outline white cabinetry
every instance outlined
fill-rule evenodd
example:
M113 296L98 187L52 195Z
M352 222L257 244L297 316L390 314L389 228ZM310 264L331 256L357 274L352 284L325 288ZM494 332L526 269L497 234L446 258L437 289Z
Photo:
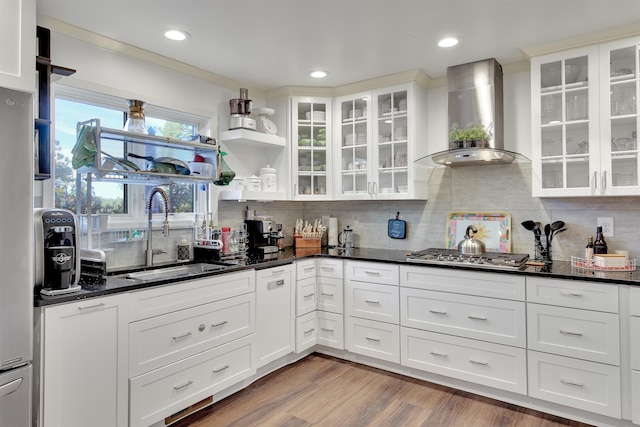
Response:
M604 195L636 195L640 193L640 186L638 179L640 166L637 141L638 111L636 104L640 82L638 74L639 37L532 58L531 86L532 92L533 195L537 197L554 197Z
M290 138L292 150L291 172L292 194L292 200L332 200L332 175L333 165L331 157L332 149L332 98L292 97L290 101L290 111L291 129Z
M129 426L147 426L179 412L256 373L256 352L255 343L256 315L255 272L250 270L220 275L133 292L129 294L131 317L129 327Z
M617 418L621 417L620 388L620 336L618 308L618 286L574 281L527 278L527 302L529 395L534 397Z
M36 88L35 68L36 54L36 0L2 0L2 14L0 14L0 38L3 48L0 57L0 86L33 93Z
M318 344L339 349L344 349L342 261L329 259L311 259L297 262L296 311L296 352L301 352Z
M512 275L484 274L424 267L402 266L400 272L401 363L406 366L463 380L487 385L516 393L525 394L527 389L526 370L526 346L525 287L524 278Z
M630 337L631 369L631 386L632 390L631 397L631 405L632 413L631 418L634 424L640 424L640 288L633 286L630 290Z
M294 325L295 313L294 284L295 274L294 265L290 264L256 271L257 315L256 313L257 355L258 368L281 357L293 352L295 348L295 334Z
M399 294L399 266L394 264L348 261L345 264L345 310L346 318L345 323L346 349L352 352L396 363L400 362Z
M382 89L340 97L335 100L335 126L336 142L334 151L335 199L427 199L427 172L425 168L413 162L427 154L425 144L418 144L419 135L425 134L421 127L426 121L426 109L422 106L426 98L421 87L416 82Z
M40 390L36 410L36 425L43 427L127 426L127 323L127 299L126 294L46 307L36 311L36 336L40 336L40 354L36 356L36 370L39 374Z

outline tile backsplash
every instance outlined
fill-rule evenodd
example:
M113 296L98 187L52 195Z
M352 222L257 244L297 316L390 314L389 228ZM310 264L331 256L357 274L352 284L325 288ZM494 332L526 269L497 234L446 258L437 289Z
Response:
M449 212L503 212L511 215L512 252L533 254L533 234L522 227L521 222L530 219L544 224L559 220L565 221L567 230L555 238L553 244L553 260L570 260L571 255L582 256L589 235L595 235L598 216L614 218L615 236L606 238L610 251L617 249L628 250L632 258L640 257L640 197L535 198L531 196L531 166L528 162L508 165L473 166L433 169L429 178L429 199L425 201L352 201L245 203L219 201L219 224L235 227L242 226L243 210L247 206L283 225L287 245L292 245L292 230L298 217L312 221L326 215L337 216L339 230L349 225L354 229L356 247L415 250L431 247L444 247L446 243L446 219ZM398 211L407 224L407 238L402 240L387 238L387 223Z

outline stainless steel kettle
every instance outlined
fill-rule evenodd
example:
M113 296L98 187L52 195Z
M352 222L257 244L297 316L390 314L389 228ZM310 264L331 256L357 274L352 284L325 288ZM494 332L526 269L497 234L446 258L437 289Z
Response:
M458 245L458 250L463 254L467 254L474 255L481 254L486 252L486 246L481 240L475 239L474 235L479 230L473 225L469 225L466 230L464 238Z

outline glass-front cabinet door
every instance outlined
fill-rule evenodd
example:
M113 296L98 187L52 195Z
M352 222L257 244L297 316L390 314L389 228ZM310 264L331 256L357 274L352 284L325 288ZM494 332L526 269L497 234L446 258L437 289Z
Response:
M336 108L336 161L335 165L337 173L336 192L338 197L346 199L371 198L373 189L370 170L371 151L370 147L371 135L370 104L371 94L357 94L336 98L335 102Z
M292 165L293 199L302 200L326 200L331 199L332 182L331 177L332 170L331 155L332 146L331 141L332 130L331 123L332 112L331 108L332 102L331 98L319 98L293 97L291 101L292 139Z
M394 195L402 195L407 196L409 191L409 140L413 141L412 127L409 122L411 101L409 91L405 86L391 90L374 93L375 116L373 126L374 133L373 138L373 192L380 198L395 198Z
M639 178L638 144L637 139L640 117L637 106L637 100L640 95L639 64L640 39L617 41L600 46L600 72L603 82L600 94L601 100L601 129L603 149L602 162L603 175L601 184L606 194L625 195L629 194L634 195L640 193Z
M597 48L587 48L532 59L532 106L533 196L578 196L590 195L598 191L599 181L600 145L598 131L598 85Z

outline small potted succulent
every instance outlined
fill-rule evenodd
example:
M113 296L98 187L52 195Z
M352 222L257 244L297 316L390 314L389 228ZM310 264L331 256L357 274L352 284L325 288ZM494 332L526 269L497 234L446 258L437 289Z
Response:
M489 146L489 141L492 137L492 133L489 127L486 127L481 124L477 124L471 125L465 128L460 128L458 123L453 123L449 136L450 148L463 148L480 147L484 148Z

